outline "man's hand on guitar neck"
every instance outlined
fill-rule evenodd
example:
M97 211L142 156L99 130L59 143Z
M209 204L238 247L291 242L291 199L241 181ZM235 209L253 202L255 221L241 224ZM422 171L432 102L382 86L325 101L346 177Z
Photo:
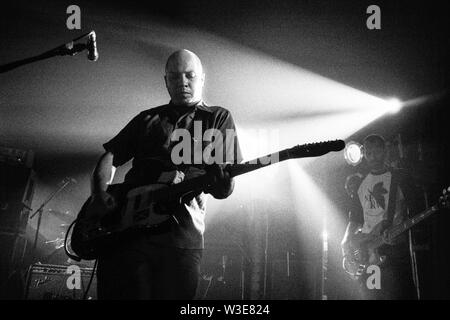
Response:
M208 186L205 191L206 193L210 193L214 198L219 199L224 199L228 197L233 191L234 187L234 181L231 177L227 169L227 165L222 165L214 164L206 167L207 174L209 177L209 181Z

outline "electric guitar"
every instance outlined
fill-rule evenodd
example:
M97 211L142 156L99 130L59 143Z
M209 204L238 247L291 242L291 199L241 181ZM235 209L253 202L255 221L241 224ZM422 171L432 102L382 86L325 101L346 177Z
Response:
M343 257L343 268L350 278L357 281L370 265L381 265L386 261L387 257L379 254L378 248L385 244L383 236L391 241L398 237L403 233L424 220L436 212L443 208L449 208L449 193L444 193L436 204L411 218L408 219L397 225L392 226L383 232L383 221L376 225L372 231L366 234L359 232L354 235L350 243L350 254Z
M77 217L71 239L71 247L80 258L87 260L95 259L118 241L128 233L138 229L144 229L148 232L159 233L168 231L172 223L177 223L177 217L170 208L171 204L183 204L185 199L201 193L211 184L211 179L208 174L203 175L168 186L164 184L155 184L140 186L133 186L125 184L116 184L108 186L107 191L114 198L116 205L111 210L100 205L90 197L83 205ZM225 169L233 177L289 159L320 156L332 151L340 151L346 146L343 140L335 140L323 142L301 145L240 164L228 165Z

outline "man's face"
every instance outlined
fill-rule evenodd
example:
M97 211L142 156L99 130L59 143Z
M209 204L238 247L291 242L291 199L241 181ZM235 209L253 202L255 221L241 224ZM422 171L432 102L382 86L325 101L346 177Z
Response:
M201 64L197 57L191 54L184 52L182 52L169 60L166 70L165 80L166 86L172 101L176 105L183 105L190 106L199 102L202 98L202 94L204 82L204 75Z
M383 144L379 142L366 142L364 145L364 156L367 162L370 169L379 169L383 168L386 152L385 148Z

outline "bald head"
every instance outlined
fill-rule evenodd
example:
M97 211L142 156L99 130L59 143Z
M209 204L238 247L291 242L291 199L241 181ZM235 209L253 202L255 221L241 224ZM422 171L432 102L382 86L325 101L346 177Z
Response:
M201 101L205 76L201 62L198 56L189 50L184 49L176 51L170 55L167 61L165 69L165 82L172 102L176 105L182 105L191 106Z
M169 70L172 70L180 65L187 63L192 62L192 63L196 65L194 66L203 72L203 69L201 61L197 55L191 51L190 51L186 49L182 49L172 53L167 60L165 68L166 75Z

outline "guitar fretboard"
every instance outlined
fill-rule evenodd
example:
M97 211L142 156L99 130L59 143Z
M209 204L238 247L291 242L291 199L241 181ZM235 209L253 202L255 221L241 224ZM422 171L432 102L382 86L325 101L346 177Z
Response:
M228 169L232 178L242 174L249 172L292 158L289 151L291 149L287 149L282 151L264 156L244 163L231 165ZM178 184L170 186L170 189L164 189L156 191L155 194L159 200L168 201L172 198L176 198L185 193L192 192L196 190L203 191L209 182L207 174L192 179L186 180Z
M388 234L391 239L394 239L404 232L425 219L431 215L439 210L439 206L435 205L419 214L415 215L415 216L404 221L403 222L388 229ZM373 242L373 247L375 248L379 247L384 244L382 236L380 236Z
M439 210L438 206L434 205L427 210L409 219L408 219L401 223L397 225L392 227L393 228L389 232L392 238L394 238L398 236L402 233L425 219L432 214Z
M235 177L239 175L271 165L292 158L289 149L286 149L279 152L274 153L248 161L244 163L232 165L229 170L231 177Z
M335 141L330 141L301 145L300 145L251 160L247 162L239 164L233 164L227 167L227 169L232 178L245 173L249 172L286 160L296 158L315 157L323 155L331 151L337 151L342 150L345 146L344 140L333 140ZM164 201L174 200L189 193L203 192L210 182L210 177L206 174L201 176L181 182L164 189L153 191L152 197L147 199L148 206L153 200Z

